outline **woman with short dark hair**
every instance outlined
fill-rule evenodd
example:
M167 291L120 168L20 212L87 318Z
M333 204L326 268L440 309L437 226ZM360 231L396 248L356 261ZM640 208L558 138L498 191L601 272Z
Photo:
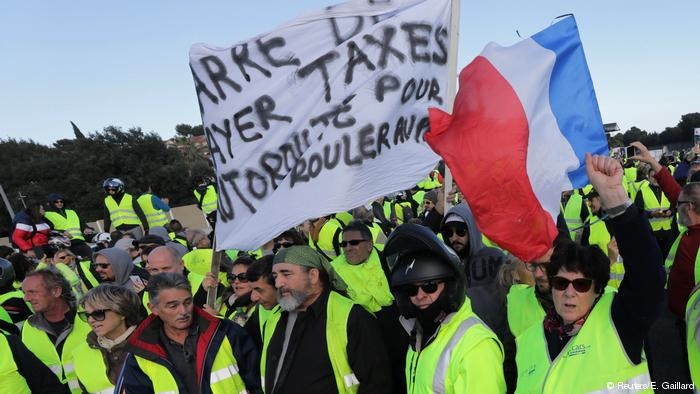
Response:
M610 261L598 246L582 246L570 241L557 244L546 269L551 289L554 308L548 312L542 323L531 326L517 337L517 352L518 380L516 393L595 392L624 391L630 387L640 391L651 391L652 384L643 347L650 327L658 315L663 299L664 276L661 252L655 240L647 218L629 199L622 185L622 167L611 157L586 155L586 168L589 179L600 195L601 203L614 233L625 268L625 274L618 291L606 290L610 271Z
M133 290L111 284L101 284L88 292L80 301L85 310L78 312L80 317L92 326L92 331L88 334L86 342L77 348L74 353L74 366L82 390L91 393L103 392L114 388L126 356L125 346L129 337L142 319L140 299ZM71 386L72 391L78 389Z

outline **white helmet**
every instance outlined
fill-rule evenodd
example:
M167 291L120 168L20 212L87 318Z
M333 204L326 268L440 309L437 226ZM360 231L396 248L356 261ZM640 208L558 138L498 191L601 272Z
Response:
M101 246L105 248L109 247L109 245L111 241L111 237L110 233L102 232L94 235L92 239L92 242Z

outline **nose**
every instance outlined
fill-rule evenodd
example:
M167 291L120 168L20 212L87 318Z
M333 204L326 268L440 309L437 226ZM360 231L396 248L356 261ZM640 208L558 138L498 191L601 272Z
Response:
M281 276L278 275L275 279L275 287L278 289L284 286L284 282Z
M569 283L567 287L564 291L564 295L568 297L573 297L576 293L575 289L573 287L573 283Z

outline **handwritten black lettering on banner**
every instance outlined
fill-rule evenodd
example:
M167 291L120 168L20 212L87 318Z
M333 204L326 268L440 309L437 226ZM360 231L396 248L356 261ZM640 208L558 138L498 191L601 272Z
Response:
M363 204L369 198L408 187L425 176L437 159L424 142L422 137L429 130L428 106L443 107L447 101L447 56L449 40L449 0L408 0L400 4L390 1L356 1L342 4L285 25L273 32L227 48L216 48L196 44L190 51L190 63L206 136L216 170L219 189L219 221L217 237L223 247L252 246L275 235L250 234L253 218L276 223L268 232L280 231L307 218ZM382 182L370 182L367 177L379 178L385 176ZM351 188L352 181L363 187Z

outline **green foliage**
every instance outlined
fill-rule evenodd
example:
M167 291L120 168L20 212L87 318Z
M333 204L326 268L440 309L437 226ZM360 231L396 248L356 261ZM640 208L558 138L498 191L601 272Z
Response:
M694 139L694 128L700 128L700 113L690 113L682 116L678 124L673 127L666 127L661 133L651 133L634 126L625 132L609 138L609 143L611 147L622 146L627 146L634 141L640 141L646 146L651 149L658 149L665 145L667 146L672 145L672 149L685 148L692 146ZM621 141L623 145L616 145Z
M51 148L31 141L0 140L0 165L3 169L0 181L15 212L23 209L18 194L44 201L50 192L62 193L68 201L68 207L76 210L84 220L89 221L102 218L104 193L102 183L107 177L116 177L125 182L127 192L136 195L150 190L158 196L170 198L171 205L180 205L194 203L191 185L192 176L196 173L211 173L208 160L193 150L187 150L187 145L182 146L187 158L176 147L168 147L156 133L145 133L139 128L132 128L126 131L110 125L101 132L91 134L87 137L57 140ZM10 219L4 208L0 209L0 228L8 227Z

